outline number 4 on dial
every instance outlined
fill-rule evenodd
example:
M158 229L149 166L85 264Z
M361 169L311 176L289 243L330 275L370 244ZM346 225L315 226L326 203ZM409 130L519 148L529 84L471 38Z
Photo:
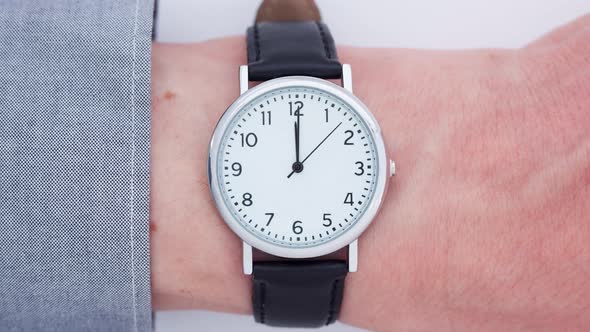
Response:
M353 193L349 192L350 193L347 193L343 203L346 204L348 204L352 206L354 204L353 201Z

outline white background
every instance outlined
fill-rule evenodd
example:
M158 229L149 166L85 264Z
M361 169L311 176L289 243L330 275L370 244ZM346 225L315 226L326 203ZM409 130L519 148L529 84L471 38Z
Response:
M414 0L410 1L390 0L351 1L335 0L317 0L323 16L338 44L378 47L436 48L520 47L555 27L568 22L590 11L590 0ZM165 42L194 42L231 35L241 35L252 22L259 2L254 0L212 1L182 0L159 0L158 40ZM163 312L156 315L156 332L227 331L249 332L256 331L283 331L255 325L251 317L195 311L191 312ZM322 330L328 332L357 332L361 330L337 324ZM306 331L292 329L288 332Z

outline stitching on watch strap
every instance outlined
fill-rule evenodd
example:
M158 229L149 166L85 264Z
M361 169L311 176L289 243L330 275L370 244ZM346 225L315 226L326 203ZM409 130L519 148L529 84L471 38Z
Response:
M256 56L255 61L259 61L261 52L260 48L259 32L258 25L256 22L254 25L254 41L256 53Z
M261 282L259 285L260 291L260 309L259 307L260 315L260 321L263 325L265 322L265 314L264 310L265 308L266 294L265 283Z
M335 279L333 283L331 293L329 307L328 315L325 326L326 325L328 325L332 323L334 319L336 308L335 310L336 297L336 293L340 279Z
M326 39L325 33L322 26L319 21L315 21L316 25L318 28L322 42L326 55L327 58L330 59L332 58L331 53L327 44Z

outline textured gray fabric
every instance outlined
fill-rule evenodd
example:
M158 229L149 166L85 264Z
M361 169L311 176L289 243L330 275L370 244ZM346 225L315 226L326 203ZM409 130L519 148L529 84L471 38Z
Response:
M34 1L2 0L0 4L0 331L151 331L149 252L149 181L150 57L153 0L38 0Z

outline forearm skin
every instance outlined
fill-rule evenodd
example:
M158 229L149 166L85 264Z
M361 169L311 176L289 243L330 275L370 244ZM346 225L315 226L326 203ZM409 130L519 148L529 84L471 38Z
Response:
M345 322L375 330L394 331L585 331L590 330L590 17L584 17L519 50L433 51L339 48L340 58L353 67L355 94L364 101L380 123L389 153L399 167L381 212L359 241L359 272L348 275L341 318ZM209 195L206 171L208 142L218 118L239 93L237 69L246 59L243 38L230 38L187 46L155 44L153 49L152 176L151 188L153 301L156 309L203 309L245 313L250 311L250 279L241 273L241 243L220 218Z

